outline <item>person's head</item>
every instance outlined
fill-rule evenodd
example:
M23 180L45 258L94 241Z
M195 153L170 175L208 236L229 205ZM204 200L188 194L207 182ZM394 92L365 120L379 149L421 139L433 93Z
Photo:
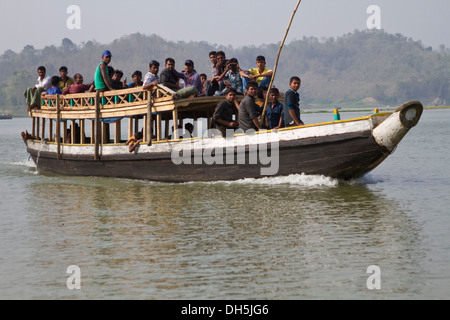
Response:
M203 73L201 74L200 75L201 82L202 84L207 81L207 75Z
M237 68L238 64L238 60L235 58L230 58L232 59L228 60L228 63L233 71L235 71Z
M189 74L193 72L194 68L194 62L191 60L186 60L185 65L185 71Z
M109 64L111 62L112 56L111 52L109 50L105 50L102 54L102 60L105 64Z
M61 68L60 66L59 72L61 79L65 80L66 79L68 74L68 70L66 66L62 66Z
M59 79L61 78L57 76L53 76L51 80L52 86L54 87L58 86L59 83L61 79Z
M83 76L79 73L78 73L74 75L74 82L77 84L82 84L83 82Z
M246 86L247 94L250 96L254 97L257 93L258 87L258 83L254 81L248 81Z
M217 59L217 62L221 63L225 61L226 60L226 56L224 52L222 51L218 51L216 55Z
M123 75L123 72L120 70L115 70L114 72L113 79L119 81L120 81Z
M40 78L44 78L46 74L46 68L43 66L39 66L37 70L37 72Z
M301 79L299 77L295 76L293 76L292 78L291 76L290 82L290 86L293 91L298 91L301 85Z
M152 74L157 75L157 74L159 71L160 63L158 61L154 60L152 60L149 64L149 70Z
M271 88L270 92L269 93L269 97L271 102L274 103L278 101L279 97L279 89L275 88Z
M209 58L212 64L213 62L214 66L217 62L217 53L216 51L212 51L210 52L209 53Z
M142 80L142 72L138 70L136 70L132 75L132 79L134 83L140 83Z
M236 89L232 87L233 88L228 88L225 93L225 97L229 102L233 102L236 98L237 94L237 90Z
M185 130L186 130L191 134L193 133L194 127L192 123L186 123L185 126Z
M165 67L169 70L174 70L175 68L175 60L172 58L167 58L165 61Z
M260 68L262 69L265 68L266 64L266 61L264 56L258 56L256 59L256 65Z
M260 99L265 99L268 88L267 86L258 86L257 91L257 97Z

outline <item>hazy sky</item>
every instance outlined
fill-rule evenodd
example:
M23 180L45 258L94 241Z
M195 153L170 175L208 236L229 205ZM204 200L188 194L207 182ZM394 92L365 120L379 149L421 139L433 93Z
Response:
M125 35L138 32L149 35L156 34L167 40L206 41L212 44L230 45L236 48L246 45L260 45L264 43L276 43L281 41L294 8L298 0L228 0L224 1L208 0L112 0L108 1L92 0L0 0L2 16L0 20L1 39L0 54L9 49L20 52L25 45L32 45L38 49L51 45L60 45L63 38L67 37L77 44L91 40L106 44ZM412 0L302 0L290 32L287 42L307 36L324 37L336 37L353 31L367 29L367 21L371 15L366 10L371 5L377 5L381 10L381 28L390 33L400 33L415 40L420 40L427 46L437 48L442 44L450 48L450 34L448 24L450 17L450 0L430 0L426 1ZM80 11L78 16L66 10L72 5L77 5ZM72 17L79 17L79 29L69 29L67 25L68 19L74 27L77 21Z

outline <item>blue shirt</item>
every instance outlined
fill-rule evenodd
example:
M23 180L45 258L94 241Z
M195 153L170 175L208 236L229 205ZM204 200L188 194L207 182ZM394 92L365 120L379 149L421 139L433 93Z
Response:
M231 70L227 72L224 77L224 80L229 80L232 87L236 89L238 93L242 93L244 92L243 88L243 84L242 79L238 71L234 72Z
M276 102L272 109L272 103L269 103L267 109L267 114L269 129L273 129L279 125L280 119L283 115L283 106L280 102Z
M52 87L46 91L46 95L47 94L51 95L62 94L62 92L59 88L55 87Z
M289 109L290 109L294 110L296 117L297 115L298 120L301 120L300 115L300 100L299 93L296 91L292 91L294 90L290 89L285 93L284 100L284 126L288 126L292 124L293 120L289 113Z

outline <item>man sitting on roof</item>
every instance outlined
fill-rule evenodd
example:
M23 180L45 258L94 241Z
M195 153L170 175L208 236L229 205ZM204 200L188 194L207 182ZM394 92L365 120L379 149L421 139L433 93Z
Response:
M142 72L138 70L136 70L132 75L132 81L134 82L129 83L128 86L129 88L133 88L143 86L142 76Z
M29 109L36 108L40 108L41 104L41 94L47 90L51 87L51 77L46 74L46 68L43 66L39 66L37 70L38 75L37 84L32 88L28 88L24 93L25 98Z
M58 88L62 91L63 91L70 85L74 84L74 79L73 79L70 77L68 77L68 70L66 66L62 66L59 70L60 77L60 81L58 85Z
M83 84L83 76L78 73L74 75L74 79L75 83L71 85L70 85L65 89L62 92L63 95L68 94L84 93L87 91L95 91L95 87L91 84Z
M185 84L185 88L187 89L191 87L195 87L197 90L197 95L201 95L202 93L202 85L201 81L200 76L196 71L194 68L194 62L191 60L187 60L185 63L185 72L180 74L184 77L183 78Z
M181 89L179 85L179 79L185 79L185 75L176 71L175 68L175 60L171 58L167 58L165 62L166 63L166 67L162 72L160 76L160 83L169 88L177 92L175 98L181 99L189 97L194 97L199 93L196 87L192 86L187 87ZM199 76L198 78L199 82L200 82Z

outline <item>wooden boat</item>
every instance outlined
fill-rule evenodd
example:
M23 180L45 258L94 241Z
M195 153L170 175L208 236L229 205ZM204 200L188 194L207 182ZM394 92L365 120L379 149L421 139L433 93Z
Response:
M247 178L258 178L268 176L284 176L303 173L345 179L359 177L372 170L390 155L409 130L417 124L423 111L423 105L417 101L407 102L391 113L381 113L359 118L249 134L237 133L231 137L205 136L200 131L197 136L180 139L178 134L169 139L170 128L174 123L182 125L186 121L194 121L198 126L203 123L205 129L211 127L211 117L218 102L222 101L224 97L201 97L177 100L173 91L161 85L153 91L144 91L139 88L98 93L46 96L40 109L32 109L28 112L32 120L32 132L21 133L28 151L40 172L50 172L64 175L81 176L96 176L172 182L233 180ZM143 133L143 141L131 154L124 142L141 129Z

